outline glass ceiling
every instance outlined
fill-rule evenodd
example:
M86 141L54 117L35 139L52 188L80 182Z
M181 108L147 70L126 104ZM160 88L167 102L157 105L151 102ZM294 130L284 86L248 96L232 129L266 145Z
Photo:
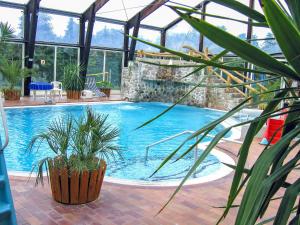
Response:
M124 21L126 21L131 18L148 5L154 1L152 0L110 0L97 12L96 16ZM68 11L76 13L82 13L96 0L41 0L40 5L41 8L46 8L59 10ZM164 27L177 18L179 16L169 8L167 6L163 5L143 20L141 24L148 25L159 27ZM166 5L172 5L177 4L189 6L193 7L202 2L204 0L170 0ZM25 4L30 0L6 0L5 1ZM250 0L238 0L244 4ZM256 0L255 4L258 4L258 0Z
M100 17L115 19L119 20L126 21L131 18L140 11L152 2L154 0L109 0L97 13L96 15Z
M40 5L40 7L44 8L48 8L52 9L61 10L78 13L82 13L96 0L41 0Z
M173 21L178 18L178 15L172 10L168 7L164 5L163 6L159 8L147 17L142 21L142 24L155 26L158 27L164 27ZM193 7L202 2L200 1L202 0L176 0L166 4L169 5L175 5L175 3L183 5L185 5Z
M14 3L25 4L29 1L27 0L6 0L6 2L10 2Z
M154 1L152 0L110 0L97 12L96 16L124 21L126 21L131 18L148 5ZM96 0L41 0L40 5L41 8L46 8L59 10L72 12L77 13L82 13ZM155 11L143 20L142 24L154 26L159 27L163 27L165 26L177 18L178 18L178 15L166 6L162 6ZM166 4L171 5L178 4L190 6L195 6L203 1L201 0L171 0ZM29 0L4 0L8 2L13 2L22 4L26 4Z

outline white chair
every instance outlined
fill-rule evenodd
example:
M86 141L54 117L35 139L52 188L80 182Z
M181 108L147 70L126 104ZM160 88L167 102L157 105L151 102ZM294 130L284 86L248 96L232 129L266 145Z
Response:
M51 95L55 97L56 92L58 92L59 96L59 99L63 98L62 97L62 90L63 92L62 87L62 82L56 81L51 82L52 86L53 84L53 89L51 91Z

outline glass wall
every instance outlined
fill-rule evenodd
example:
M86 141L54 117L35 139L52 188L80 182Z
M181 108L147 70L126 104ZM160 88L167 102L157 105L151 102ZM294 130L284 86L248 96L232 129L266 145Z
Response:
M23 11L19 9L8 8L4 7L0 7L0 22L7 23L13 28L15 38L19 38L17 39L23 38L24 34L23 33Z
M54 80L61 81L62 81L63 77L64 70L64 66L68 65L69 64L78 64L78 48L62 47L56 47L56 76Z
M230 20L221 19L207 16L206 21L242 39L246 39L247 28L246 24ZM211 2L207 5L206 9L206 13L209 14L222 16L245 21L248 21L247 17L235 11L221 5ZM204 40L204 47L208 48L210 52L215 54L221 52L223 49L208 39L206 37ZM250 4L249 3L249 0L240 0L240 2L246 5Z
M54 66L55 48L52 46L48 46L36 45L35 49L34 64L34 68L37 70L37 74L31 78L34 81L41 81L50 82L54 80Z
M265 40L256 40L252 41L252 45L254 45L260 48L264 51L270 54L273 53L279 53L281 52L280 48L275 40L273 40L274 37L271 30L272 29L260 27L253 27L253 35L252 39L267 39ZM260 12L262 13L263 12L258 2L255 5L255 9Z
M106 51L106 58L105 69L108 73L109 71L109 80L113 85L113 89L120 89L121 82L122 66L123 54L122 52L118 52Z
M121 48L123 47L124 37L123 35L124 31L123 26L121 25L107 23L96 21L94 25L92 41L92 46L96 46L112 48Z
M107 79L113 84L113 88L116 89L120 89L121 79L122 68L123 54L122 52L109 51L105 51L92 49L90 52L90 56L89 61L88 70L87 74L90 74L97 75L97 81L107 80ZM103 72L109 73L108 74L108 78L107 76L103 77Z
M91 49L90 51L88 67L87 72L87 74L98 74L103 72L104 64L104 51L100 50ZM102 79L102 74L100 78L99 76L99 79Z
M79 35L79 19L65 16L51 14L40 12L39 15L38 19L36 39L37 41L56 42L73 44L77 44L78 43Z
M160 39L161 33L158 31L146 29L140 28L139 31L138 37L143 40L156 44L160 44ZM136 49L137 50L143 50L145 51L156 52L160 50L151 46L138 41L137 40Z
M182 51L186 51L187 49L182 47L187 46L189 46L197 50L198 50L199 46L200 37L200 33L191 27L187 22L183 21L180 22L173 27L167 31L166 38L166 47L168 48L177 50Z

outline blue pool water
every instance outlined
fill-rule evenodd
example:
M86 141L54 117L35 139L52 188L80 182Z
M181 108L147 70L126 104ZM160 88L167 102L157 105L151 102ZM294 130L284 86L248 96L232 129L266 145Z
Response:
M194 161L192 153L175 163L168 164L153 177L149 177L167 155L171 153L187 136L178 138L171 141L156 146L150 149L148 161L145 163L145 152L146 146L161 139L186 130L195 130L220 117L224 113L216 111L194 107L179 105L159 119L139 130L133 130L146 121L157 115L169 106L167 104L157 103L118 103L114 104L99 104L90 106L98 113L109 114L108 121L120 129L120 136L116 143L122 148L122 158L108 163L108 169L106 175L116 178L125 179L149 181L157 181L178 179L183 177ZM46 144L42 145L39 151L34 151L30 153L26 151L29 142L34 135L46 130L50 122L57 117L67 115L69 112L78 118L84 111L85 105L70 105L68 106L55 106L23 108L14 108L6 109L9 130L10 142L8 147L5 151L6 162L9 171L31 171L32 166L40 159L51 153ZM210 155L198 169L196 177L204 176L214 172L220 168L221 164L215 156ZM191 143L189 143L179 152L183 152ZM213 132L215 133L223 127L219 127Z

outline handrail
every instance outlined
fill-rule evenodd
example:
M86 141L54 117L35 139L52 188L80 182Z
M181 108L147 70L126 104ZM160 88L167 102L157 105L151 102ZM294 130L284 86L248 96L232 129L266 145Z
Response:
M160 140L156 142L151 144L146 147L145 162L148 160L149 150L152 147L159 144L166 142L183 135L186 134L194 134L195 132L196 131L186 130L182 132L176 134ZM240 141L227 138L222 137L221 140L240 144L243 142L240 142ZM205 136L212 138L216 137L215 136L210 134L208 134ZM196 139L200 136L204 136L201 134L200 135L196 137ZM198 150L198 145L196 145L196 150ZM196 154L195 157L197 156Z
M2 99L0 97L0 108L2 120L4 130L5 134L5 141L3 146L1 147L0 148L0 152L4 150L7 146L9 142L8 128L7 123L6 116L4 110Z
M188 130L184 131L180 133L170 136L161 140L151 144L146 147L145 162L148 160L149 149L154 146L160 144L171 140L180 136L187 134L192 134L195 132L193 131Z
M168 137L156 142L151 144L146 147L145 161L145 165L148 159L149 151L150 148L154 146L168 141L183 135L186 134L194 134L195 132L196 131L186 130L184 131L179 133ZM195 147L194 154L194 161L196 162L198 158L198 143ZM223 140L235 143L242 144L242 142L236 140L225 138L221 138L221 140ZM205 135L208 137L214 138L216 136L209 134ZM199 135L195 137L196 139L197 142L199 137L204 135ZM194 177L196 177L196 170L193 174Z
M148 159L149 149L154 146L171 140L180 136L187 134L192 134L195 132L190 130L186 130L182 132L166 138L151 144L146 147L145 162L146 163ZM198 145L196 145L194 152L194 157L195 163L198 157ZM196 176L196 170L193 175L194 176ZM195 138L198 139L198 137Z
M213 72L214 76L215 75L225 83L227 83L226 79L224 79L221 75L214 71ZM245 97L248 96L246 94L236 87L233 87L233 89L237 91L239 93Z
M180 133L176 134L172 136L170 136L166 138L151 144L146 147L147 148L149 148L161 143L162 143L175 138L182 135L189 133L191 134L195 132L193 131L187 130L185 131L184 131Z

